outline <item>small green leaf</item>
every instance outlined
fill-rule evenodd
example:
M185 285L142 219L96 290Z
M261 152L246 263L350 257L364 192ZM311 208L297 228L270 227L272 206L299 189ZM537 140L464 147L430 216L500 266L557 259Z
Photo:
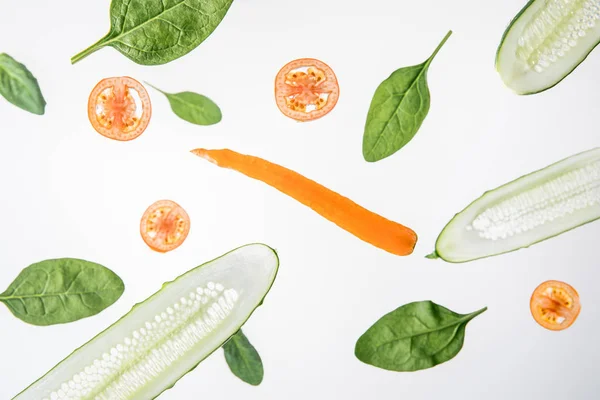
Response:
M112 0L110 8L110 16L111 26L108 34L90 47L72 57L71 62L75 63L106 46L111 46L136 63L144 65L158 65L167 63L181 57L194 49L204 41L216 28L225 16L233 0Z
M484 312L487 308L465 315L458 314L430 301L422 301L407 304L385 315L372 326L358 339L355 349L355 354L358 359L365 363L387 370L408 372L430 368L447 361L456 356L462 348L467 323L478 315Z
M226 361L232 373L246 383L257 386L262 382L264 374L263 365L260 357L258 353L240 329L223 347Z
M367 117L363 139L363 156L366 161L373 162L383 159L395 153L407 144L416 134L428 113L430 105L430 95L427 80L427 72L430 64L453 32L449 31L433 53L424 63L417 65L398 69L379 85L373 97Z
M44 115L46 102L41 92L40 88L36 79L26 67L26 66L18 62L6 53L0 53L0 94L4 97L11 103L22 109L38 115Z
M193 92L182 92L173 94L165 92L146 82L150 86L165 95L169 101L172 109L175 114L184 120L197 125L212 125L221 121L222 115L220 108L211 100L207 97Z
M425 258L430 259L438 259L440 258L436 251L434 251L430 254L425 256Z
M63 258L42 261L31 265L23 270L4 293L0 294L0 299L16 317L30 324L43 326L70 322L94 315L111 305L121 296L124 290L124 284L120 277L110 270L96 263L77 259Z

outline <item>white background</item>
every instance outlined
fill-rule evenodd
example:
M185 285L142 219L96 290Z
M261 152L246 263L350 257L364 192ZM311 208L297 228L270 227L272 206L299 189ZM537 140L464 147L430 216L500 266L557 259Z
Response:
M265 380L259 388L246 385L231 374L219 350L160 399L199 399L207 396L231 399L480 399L590 399L598 397L597 361L599 357L600 299L597 249L600 223L593 223L523 251L462 265L426 260L442 227L457 212L482 193L519 176L599 144L597 123L600 92L597 88L600 54L595 53L558 87L536 96L518 97L505 88L494 69L494 54L504 29L525 0L469 1L330 0L326 1L236 0L221 26L204 44L183 58L159 67L138 66L108 47L71 67L69 57L102 37L108 29L109 0L0 1L0 49L27 65L38 78L49 105L43 118L26 113L0 99L1 173L0 286L7 286L28 264L52 257L79 257L100 263L116 271L126 283L126 292L114 306L91 318L60 326L36 327L25 324L0 307L0 400L12 397L71 352L174 277L239 245L260 240L278 249L281 259L280 273L270 295L244 328L265 362ZM195 147L226 148L257 155L292 168L389 218L412 227L420 236L413 256L397 257L362 242L298 203L263 184L201 160L187 152ZM464 314L488 305L489 310L469 324L463 351L452 361L418 373L393 373L362 364L353 355L355 341L379 317L405 303L429 299ZM213 127L196 127L177 118L162 95L150 89L154 113L147 132L127 144L109 140L94 132L85 114L88 94L101 78L124 75L147 81L169 92L192 90L209 96L223 108L224 121ZM455 32L432 64L429 74L432 101L430 113L414 140L394 156L372 165L362 160L361 143L365 118L375 87L395 69L424 61L450 28ZM280 66L300 56L319 58L335 69L342 91L335 110L321 120L299 124L279 114L273 96L273 80ZM192 230L183 246L167 255L150 251L138 235L139 218L149 204L164 197L180 202L192 218ZM547 279L565 280L579 291L583 307L579 319L569 330L556 333L541 329L530 316L528 300L535 286Z

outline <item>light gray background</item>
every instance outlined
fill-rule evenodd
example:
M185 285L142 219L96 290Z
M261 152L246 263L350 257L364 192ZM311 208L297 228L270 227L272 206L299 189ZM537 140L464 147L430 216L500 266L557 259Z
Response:
M109 0L0 1L0 49L26 64L39 80L48 104L46 116L38 117L19 110L0 99L1 242L0 286L7 286L26 265L48 258L79 257L102 263L117 272L127 284L121 300L97 316L62 326L36 327L22 323L0 306L0 399L8 399L174 276L244 243L262 241L278 249L281 258L280 274L265 303L243 328L264 359L265 378L261 387L249 387L230 374L221 352L216 352L160 399L199 399L207 396L231 399L459 399L598 399L597 360L600 356L598 333L600 325L597 252L600 223L593 223L523 251L460 266L425 259L446 221L484 191L570 155L598 145L597 119L600 94L596 86L600 54L593 54L575 73L553 90L533 97L518 97L503 86L494 69L495 51L505 27L525 0L467 1L330 0L326 1L237 0L213 36L192 53L165 66L140 67L108 47L72 67L69 58L107 33ZM360 241L267 185L212 165L187 152L194 147L229 148L267 158L301 172L385 216L414 228L420 239L413 255L401 259ZM403 304L428 298L464 314L488 305L490 310L469 324L464 348L453 361L419 373L392 373L362 364L352 355L356 339L379 317ZM176 118L163 96L150 89L154 113L148 130L129 144L109 140L94 132L86 116L87 95L101 78L123 75L148 81L167 91L195 90L212 98L223 108L224 121L213 127L197 127ZM395 156L372 165L362 160L361 141L366 114L375 87L396 68L423 62L450 28L455 32L430 68L431 112L415 139ZM273 99L273 79L281 66L300 56L319 58L334 68L342 88L339 103L330 115L312 123L297 123L281 115ZM190 214L193 226L185 245L167 255L150 252L138 235L139 218L147 206L162 197L178 201ZM557 334L538 327L529 314L528 299L535 286L547 279L565 280L580 292L583 308L576 325Z

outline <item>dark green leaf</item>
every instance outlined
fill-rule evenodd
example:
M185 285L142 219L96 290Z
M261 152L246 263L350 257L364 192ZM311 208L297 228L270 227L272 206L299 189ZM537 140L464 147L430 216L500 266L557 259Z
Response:
M484 312L487 308L465 315L458 314L430 301L422 301L408 304L400 307L381 318L362 335L356 343L355 352L356 357L363 362L381 368L394 371L415 371L429 368L450 360L458 354L463 345L466 325L471 319Z
M183 56L201 44L218 26L226 14L233 0L112 0L110 11L111 28L107 35L89 48L76 55L71 59L71 63L76 63L90 54L106 46L112 46L124 55L139 64L148 65L155 65L164 64Z
M262 362L258 353L240 329L223 347L227 363L232 373L245 382L255 386L260 384L263 380L264 372Z
M382 82L376 90L369 109L363 139L363 155L366 161L375 162L390 156L403 147L414 137L428 113L430 105L430 95L427 80L427 72L430 64L449 37L452 32L450 31L445 37L430 57L422 64L398 69L387 79Z
M193 92L183 92L172 94L163 91L150 84L147 84L162 93L167 97L174 113L181 118L191 123L199 125L212 125L221 121L222 115L220 108L211 100L207 97Z
M26 67L7 54L3 53L0 56L0 94L4 97L11 103L22 109L38 115L43 115L45 111L45 107L46 103L41 92L40 88L36 79Z
M10 310L15 316L28 323L35 325L50 325L70 322L97 314L115 302L120 297L124 290L124 283L115 273L101 265L92 262L76 259L65 258L48 260L33 264L23 270L4 293L0 294L0 301L6 304Z

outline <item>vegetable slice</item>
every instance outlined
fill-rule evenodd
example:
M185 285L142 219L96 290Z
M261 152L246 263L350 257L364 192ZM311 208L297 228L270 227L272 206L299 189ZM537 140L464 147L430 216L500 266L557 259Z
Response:
M117 301L124 291L124 283L113 271L99 264L83 260L71 258L62 258L46 260L33 264L24 269L10 285L4 293L0 294L0 299L16 317L29 324L44 326L71 322L97 314Z
M570 157L504 185L486 193L454 217L442 231L436 242L436 251L428 257L433 258L439 257L450 262L464 262L517 250L550 238L572 229L600 218L600 147Z
M515 17L505 32L498 49L496 59L496 67L504 83L518 94L535 94L553 87L565 78L584 60L600 41L600 1L594 0L531 0Z
M409 228L387 219L364 208L345 197L291 170L260 158L241 154L228 149L216 150L196 149L191 152L221 167L233 169L250 177L264 182L312 209L325 218L362 240L391 253L402 256L411 254L416 244L417 234Z
M108 138L121 141L133 140L142 134L148 126L151 116L151 104L149 96L142 84L130 77L115 77L102 79L91 92L88 102L88 117L95 130L102 135Z
M75 351L41 378L14 398L17 400L71 398L79 399L144 400L152 399L171 387L184 375L234 335L262 302L274 281L279 265L278 258L274 250L263 244L250 244L234 250L214 260L193 269L171 282L165 283L159 291L143 302L138 304L126 315L90 341Z
M24 110L39 115L43 115L45 111L46 102L42 94L37 80L24 64L20 63L6 53L0 53L0 95L4 97L7 101Z
M530 309L533 317L538 324L547 329L557 331L566 329L574 323L580 313L581 307L578 293L573 287L563 282L551 280L542 283L536 288L531 297L530 304Z
M402 372L410 372L430 368L454 358L462 348L464 340L466 325L474 318L487 310L487 307L466 315L459 314L430 301L422 301L407 304L398 308L382 317L362 335L356 343L355 352L356 357L363 362L383 369Z
M112 0L110 8L110 17L111 25L109 33L93 45L71 58L72 65L105 46L111 46L136 63L144 65L155 65L164 64L183 56L197 47L216 29L226 14L233 0Z
M190 229L190 218L184 209L178 204L170 200L160 200L150 205L143 215L140 224L140 232L143 240L153 250L164 253L175 249L181 245L186 239Z
M288 62L278 73L275 82L275 95L277 106L284 115L299 121L307 121L320 118L329 113L335 106L339 97L339 87L336 76L331 68L321 61L309 57Z

